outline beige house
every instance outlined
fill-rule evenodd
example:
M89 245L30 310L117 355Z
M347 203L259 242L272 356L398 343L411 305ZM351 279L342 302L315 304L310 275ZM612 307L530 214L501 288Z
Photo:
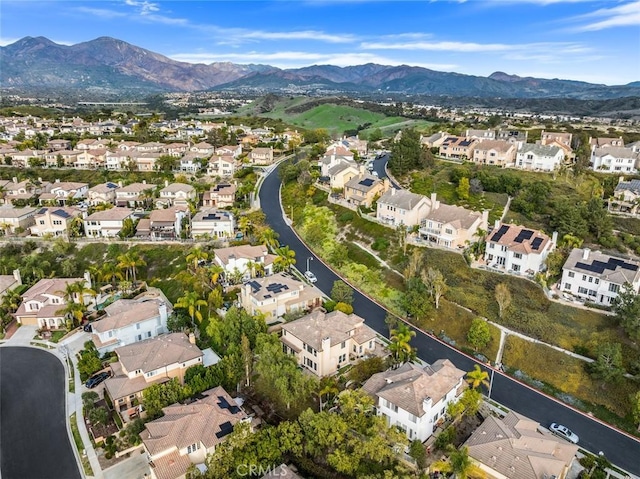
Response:
M261 147L259 148L254 148L251 152L249 156L251 163L258 165L268 165L272 164L274 159L273 154L273 148L271 147L265 148Z
M476 163L481 164L502 166L505 167L514 165L517 149L517 145L504 140L484 140L477 143L474 147L472 156L470 160Z
M16 200L22 200L27 201L32 199L36 196L45 192L50 185L50 183L41 181L35 182L28 180L20 181L20 183L16 177L13 177L12 181L8 183L4 186L5 202L8 203L12 203Z
M182 230L182 219L189 216L189 209L185 206L174 206L164 209L155 209L150 212L149 219L150 235L153 240L162 240L179 238Z
M592 149L598 148L615 147L624 147L624 141L622 137L615 138L595 137L597 138L589 137L589 143Z
M291 312L311 310L322 305L324 294L314 286L306 284L283 274L275 274L267 277L253 279L242 286L240 298L242 307L251 315L262 313L267 323L274 322L285 314Z
M74 219L83 217L83 212L77 208L69 207L45 207L38 210L34 216L34 225L30 228L31 234L42 237L46 235L59 236L66 236L70 226Z
M299 364L320 377L335 374L340 368L353 363L364 356L373 354L376 349L382 354L382 346L378 343L376 331L364 324L364 319L354 314L349 315L337 310L330 313L317 310L299 319L286 323L282 327L282 333L281 340L287 353L294 355Z
M554 143L559 143L571 149L572 133L560 132L548 132L543 130L541 133L541 137L540 142L542 145L546 145Z
M441 131L428 137L421 137L420 141L421 145L425 146L429 148L439 148L444 142L448 137L453 136L446 132Z
M234 158L238 158L242 153L242 145L227 145L220 147L215 150L215 154L220 155L231 154Z
M96 206L100 204L115 204L116 196L116 191L120 186L119 184L111 182L107 182L95 186L89 189L87 193L87 201L92 206Z
M155 191L156 185L146 183L146 180L141 183L134 183L121 187L116 190L116 206L127 207L125 206L134 207L142 205L147 198L147 194Z
M627 181L621 176L618 183L615 188L613 197L609 199L608 205L609 211L617 211L637 215L640 204L640 180L634 179Z
M352 178L344 184L344 197L347 202L357 206L362 206L370 208L377 197L379 197L383 194L390 188L390 182L386 179L381 179L367 173L360 173L359 175Z
M238 163L233 154L229 153L230 154L214 155L209 158L207 170L207 175L215 177L220 177L224 178L233 177L238 168Z
M66 205L69 200L78 200L86 197L89 186L87 183L69 182L61 182L57 180L56 181L47 192L41 194L39 198L39 204L46 204L59 205L61 206Z
M183 384L186 370L192 366L203 364L204 353L195 345L195 338L191 342L185 333L171 333L117 348L115 352L118 358L118 362L111 363L112 377L105 381L105 391L111 399L116 410L122 418L126 422L139 416L141 411L140 405L143 391L152 384L164 383L176 377Z
M460 248L478 240L478 234L480 230L488 231L488 211L478 212L457 206L443 204L437 200L434 192L431 198L431 209L421 221L418 233L421 239L431 245L452 248Z
M332 167L327 170L329 185L332 189L344 189L345 184L354 177L360 174L360 169L352 163L344 161L346 162L341 162Z
M478 140L463 138L465 137L457 137L453 136L445 139L439 148L439 155L442 157L451 159L470 160L473 156L473 150Z
M16 233L17 228L25 230L34 224L34 217L37 210L31 207L19 208L5 205L0 208L0 234Z
M86 237L114 237L118 235L124 226L124 221L128 219L134 219L133 213L132 209L115 207L105 210L96 212L85 218L84 223L84 229Z
M0 299L9 291L14 289L23 284L22 283L20 272L17 268L11 275L0 275Z
M166 181L165 187L160 190L158 199L156 199L156 207L179 206L186 206L190 203L188 202L197 200L197 193L194 187L188 184L180 183L175 183L169 184Z
M431 201L423 195L416 194L406 190L398 190L394 188L390 188L378 199L376 217L382 223L393 226L404 225L408 227L419 225L422 219L427 215L431 208Z
M232 183L219 183L203 194L203 207L207 207L224 208L233 206L237 189L237 185Z
M515 412L510 412L503 418L488 416L466 442L469 457L492 479L505 479L509 478L528 479L552 478L563 479L567 476L578 450L578 446L556 437L549 432L541 428L540 424Z
M140 434L151 466L151 478L156 479L183 479L190 465L204 463L207 455L213 453L218 445L224 441L226 436L233 431L235 424L251 420L223 388L219 387L205 391L193 402L186 404L176 404L163 408L164 416L146 424L146 429Z

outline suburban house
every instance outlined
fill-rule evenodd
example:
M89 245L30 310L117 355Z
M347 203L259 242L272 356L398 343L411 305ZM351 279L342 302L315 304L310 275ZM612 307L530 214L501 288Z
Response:
M216 155L220 155L231 154L234 158L238 158L242 153L242 145L226 145L216 149L215 152Z
M409 439L423 442L432 435L438 424L446 413L448 405L456 402L466 387L465 372L455 367L449 359L441 359L426 367L408 362L397 368L374 374L361 388L375 399L377 415L384 416L389 426L397 426L405 431Z
M110 363L112 376L105 381L105 394L109 395L116 410L125 423L138 417L142 411L140 406L143 391L152 384L164 383L176 377L183 385L186 370L192 366L205 364L203 351L198 348L193 337L189 338L185 333L171 333L119 347L114 350L118 358L118 362Z
M572 133L558 132L548 132L543 130L541 133L541 137L540 142L543 145L547 145L555 142L564 145L569 148L571 148L572 137Z
M360 174L361 170L353 163L344 161L337 164L327 170L328 176L319 178L323 181L327 181L328 180L330 188L343 190L346 183L354 177Z
M475 145L472 151L472 155L469 159L476 163L488 165L495 165L505 167L512 166L515 162L517 146L514 144L504 140L482 140Z
M469 139L482 140L480 141L489 140L495 140L496 136L495 130L470 129L467 129L464 134L465 138Z
M597 304L609 306L622 288L625 283L629 283L637 294L640 289L640 262L632 260L627 260L588 249L573 248L563 267L561 286L562 291Z
M431 208L431 201L423 195L416 194L406 190L398 190L394 188L390 188L378 199L377 204L376 218L381 222L388 225L395 226L404 225L409 227L420 224L421 220L426 216Z
M141 183L134 183L121 187L116 190L116 206L123 207L132 207L134 208L143 205L147 199L151 200L152 193L156 186L152 184L148 184L144 181Z
M461 248L470 243L477 241L480 230L486 231L488 226L488 210L481 212L472 211L462 207L443 204L435 198L437 194L433 193L431 197L431 207L427 214L421 219L418 234L421 239L431 245L452 248Z
M526 130L522 131L518 130L505 130L500 129L496 133L495 139L499 140L503 140L520 145L526 143L528 137L528 133Z
M17 268L11 275L0 275L0 301L7 292L16 288L21 285L22 285L22 281L20 272Z
M8 183L4 186L5 202L12 203L17 200L28 201L45 192L50 185L50 182L41 182L43 181L34 182L30 180L26 180L19 182L16 177L13 177L12 181Z
M34 224L30 229L31 234L42 237L46 235L59 236L67 236L71 224L75 218L82 218L84 214L81 210L73 207L45 207L37 210L34 216Z
M22 302L15 313L16 320L19 324L36 326L40 329L61 329L65 327L65 315L64 310L67 303L65 292L67 285L78 282L84 283L87 288L91 287L90 277L87 272L83 278L46 278L39 281L22 295ZM86 303L91 300L89 294L85 294L82 300ZM74 302L80 302L81 298L74 293Z
M592 149L598 148L615 147L624 147L624 141L622 137L615 138L595 137L597 138L589 137L589 143Z
M191 146L189 150L202 156L208 156L214 154L215 150L214 146L206 142L200 142Z
M258 273L262 276L269 276L273 274L273 263L276 257L275 255L269 253L267 247L263 245L251 246L250 244L223 248L216 248L214 252L214 261L223 268L226 275L242 275L242 279L249 279Z
M183 219L189 217L189 208L186 206L174 206L164 209L156 209L152 210L149 216L149 234L152 239L157 240L170 240L180 238L182 227Z
M233 177L238 167L236 158L231 154L226 154L222 155L214 155L210 157L207 169L207 175L215 177Z
M638 206L640 206L640 180L634 179L628 181L624 181L624 177L620 177L617 185L614 191L613 197L609 200L608 205L609 211L616 211L623 212L635 215L638 213Z
M511 410L503 419L490 414L464 444L468 449L468 456L491 478L506 478L533 479L548 478L565 479L578 450L578 446L557 437L540 427L540 424Z
M452 136L445 139L439 147L439 156L446 158L453 159L467 160L473 157L473 149L477 143L477 140L473 139L468 139L464 137L458 137Z
M37 209L31 207L17 208L5 205L0 208L0 234L16 233L22 230L26 230L34 224L34 217Z
M116 191L121 185L111 182L107 182L105 183L99 184L91 188L87 192L87 201L89 205L94 206L101 204L115 204L116 198Z
M192 218L191 223L191 234L192 238L204 237L221 238L229 238L234 236L235 232L235 217L231 212L214 208L203 208L196 213Z
M273 147L260 147L258 148L254 148L249 155L250 162L256 165L271 165L273 162Z
M187 404L174 404L163 408L163 417L146 423L146 427L141 436L151 469L151 479L180 479L185 477L188 468L193 464L204 464L208 454L212 454L217 446L223 442L226 436L232 432L236 423L250 421L246 414L223 388L219 386L202 392L196 400Z
M237 189L237 185L234 183L218 183L203 194L203 206L208 207L223 208L232 207L235 201L235 196Z
M57 181L51 185L47 192L41 194L39 198L39 204L49 204L61 206L66 205L69 200L79 200L86 197L89 187L88 183L66 182L61 182Z
M166 181L165 187L160 190L159 194L159 198L156 199L156 207L181 206L188 206L189 202L197 201L197 193L194 187L188 184L180 183L175 183L169 184Z
M285 314L291 312L310 310L322 305L324 295L319 289L312 285L307 284L280 273L260 278L255 278L242 285L240 298L242 307L250 314L254 315L259 312L263 314L267 323L274 322Z
M124 221L128 219L134 220L133 211L128 208L111 208L106 210L95 212L84 219L84 229L86 237L116 237L122 229L124 225Z
M388 179L381 179L367 173L360 173L359 175L352 178L345 183L344 190L344 198L347 202L357 206L362 206L370 208L377 197L379 197L383 194L391 187Z
M321 310L316 310L299 319L283 324L281 340L287 353L295 356L298 363L320 377L336 374L340 368L352 364L366 355L373 354L376 348L381 355L383 347L378 343L376 331L364 324L364 319L354 314L348 315L338 310L328 313Z
M343 147L337 147L335 146L328 149L323 157L319 159L318 165L320 166L322 176L329 176L329 170L340 163L346 163L357 168L358 167L357 163L354 159L353 153Z
M594 148L591 155L590 163L594 171L609 173L630 173L635 174L638 170L638 162L640 159L640 152L636 152L629 148L619 147L604 147L602 148Z
M564 152L560 147L552 145L533 144L525 143L521 147L516 154L516 160L515 167L520 169L533 170L552 171L556 169L563 163L565 156Z
M421 137L421 141L420 139L421 144L429 148L439 148L443 144L446 139L452 135L447 132L440 131L440 132L434 134L428 137Z
M490 267L510 273L517 274L533 275L544 270L546 257L556 247L557 241L556 231L551 238L539 231L512 224L501 224L497 221L492 233L487 237L485 260Z
M167 319L171 311L171 305L161 297L155 298L144 297L140 299L120 299L104 308L106 315L92 323L92 339L96 347L101 354L115 350L116 348L154 337L167 332Z
M177 162L177 166L176 170L181 172L190 173L196 173L200 171L203 167L202 160L206 159L210 155L204 155L199 153L189 152L182 155Z

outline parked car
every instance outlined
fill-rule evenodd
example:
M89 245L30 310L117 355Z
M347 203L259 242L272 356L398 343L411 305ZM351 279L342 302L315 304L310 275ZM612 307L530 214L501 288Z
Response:
M83 326L83 330L86 332L92 332L92 327L90 322L88 322Z
M97 386L111 376L110 372L106 371L103 371L93 376L86 381L85 386L90 389L95 387Z
M307 280L312 283L318 282L317 281L317 279L315 275L310 271L305 271L304 275Z
M549 430L554 434L575 444L579 443L579 437L573 432L565 426L557 423L553 423L549 426Z

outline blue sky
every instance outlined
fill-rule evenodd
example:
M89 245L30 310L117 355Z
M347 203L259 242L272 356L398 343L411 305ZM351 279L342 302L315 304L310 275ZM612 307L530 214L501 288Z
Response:
M2 0L0 4L0 45L6 45L26 36L44 36L58 43L73 44L104 36L111 36L181 61L206 64L218 61L267 64L283 68L294 68L316 64L355 65L371 62L388 65L414 65L439 70L486 76L497 70L524 76L570 79L610 84L621 84L640 80L640 0L468 0L378 1L356 0L230 1L77 0L73 1L36 0Z

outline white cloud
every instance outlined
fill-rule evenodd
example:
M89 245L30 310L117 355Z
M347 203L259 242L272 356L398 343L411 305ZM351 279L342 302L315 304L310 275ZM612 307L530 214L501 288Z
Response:
M160 9L157 3L153 3L146 0L125 0L125 3L130 6L138 7L140 15L147 15L153 12L159 11Z
M331 34L320 31L308 30L306 31L276 32L254 31L248 31L241 34L241 38L246 38L268 40L312 40L331 43L346 43L353 42L356 38L350 34Z
M82 13L88 15L95 17L106 19L110 19L128 16L125 13L107 9L87 7L80 7L76 7L74 10Z
M513 46L505 44L485 44L469 42L442 41L438 42L426 42L408 42L398 43L376 42L363 42L360 48L374 50L408 50L413 51L417 50L436 51L448 51L463 52L467 53L472 52L492 52L509 50Z
M21 39L19 38L10 38L0 37L0 46L4 46L9 45L16 42L17 41Z
M640 26L640 1L635 1L627 3L621 4L614 7L599 9L593 12L575 17L573 20L578 22L585 21L586 23L575 28L574 30L581 31L596 31L614 27L633 26Z

